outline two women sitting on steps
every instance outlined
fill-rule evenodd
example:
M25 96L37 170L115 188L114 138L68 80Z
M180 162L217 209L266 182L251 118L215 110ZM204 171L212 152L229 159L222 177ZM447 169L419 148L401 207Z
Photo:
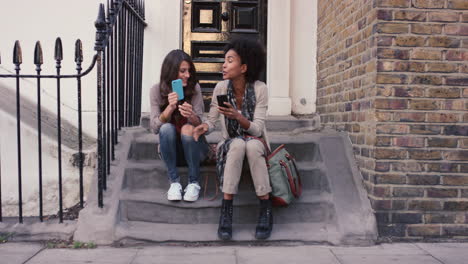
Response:
M258 80L265 67L265 50L257 41L245 39L234 39L224 48L225 60L223 67L223 81L215 85L208 117L202 124L203 105L200 88L196 81L194 66L189 56L181 51L173 51L169 53L163 63L160 83L151 88L151 124L154 132L159 134L161 155L168 169L168 174L171 186L168 192L168 200L182 200L182 189L176 167L185 161L189 168L189 184L185 190L184 200L195 201L198 197L199 189L199 164L206 156L208 148L204 134L212 132L215 128L216 122L220 120L223 141L218 144L216 169L223 195L218 231L219 239L230 240L232 236L233 199L238 190L244 159L247 158L256 193L260 201L260 212L255 234L257 239L265 239L270 236L273 224L272 207L269 195L271 191L268 172L265 160L266 151L261 140L268 142L265 126L265 122L268 103L268 90L266 84ZM177 103L178 97L171 89L170 82L178 78L183 79L185 98L184 104ZM222 106L218 100L218 95L225 95L226 101Z

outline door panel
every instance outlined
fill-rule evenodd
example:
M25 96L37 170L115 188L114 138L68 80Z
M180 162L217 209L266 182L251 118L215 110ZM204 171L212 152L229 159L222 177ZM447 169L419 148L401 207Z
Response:
M224 61L224 56L223 49L227 42L231 36L241 35L245 37L259 39L266 47L266 34L267 0L246 1L240 0L228 1L230 0L219 1L195 0L191 1L185 0L184 4L183 27L183 50L192 56L198 75L199 82L201 86L205 104L205 110L208 111L213 89L218 82L222 80L222 65Z

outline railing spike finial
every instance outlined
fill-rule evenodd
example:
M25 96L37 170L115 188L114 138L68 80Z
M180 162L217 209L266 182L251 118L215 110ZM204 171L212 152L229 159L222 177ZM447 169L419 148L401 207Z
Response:
M56 40L55 44L55 48L54 57L57 62L59 62L63 60L63 53L62 42L60 37L59 36Z
M37 67L41 68L40 67L43 63L43 54L41 45L40 41L37 41L35 45L34 56L34 63Z
M13 63L18 66L21 64L22 64L22 52L19 40L15 41L14 49L13 54Z
M107 28L104 9L104 4L101 3L99 7L99 11L97 20L95 22L95 26L97 30L96 35L95 51L100 51L104 50L104 45L106 34L106 28Z
M83 56L82 43L80 39L77 39L75 43L75 62L78 63L84 62L83 61Z
M0 65L1 63L1 53L0 55Z

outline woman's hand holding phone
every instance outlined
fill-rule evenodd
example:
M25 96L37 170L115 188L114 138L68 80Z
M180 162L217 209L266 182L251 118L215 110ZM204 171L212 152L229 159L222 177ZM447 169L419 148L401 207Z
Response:
M178 99L178 96L176 92L171 92L173 93L169 93L168 97L168 101L169 105L173 111L174 110L177 108Z
M226 117L230 119L237 120L240 114L230 103L226 102L223 104L227 107L224 107L218 106L218 111Z
M184 104L178 106L180 112L182 116L188 118L192 117L194 113L193 110L192 105L186 102L182 103Z

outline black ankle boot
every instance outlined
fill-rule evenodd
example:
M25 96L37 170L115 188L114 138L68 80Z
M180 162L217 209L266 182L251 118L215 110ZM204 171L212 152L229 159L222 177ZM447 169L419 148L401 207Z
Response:
M233 205L233 201L231 200L227 200L223 199L222 201L221 212L219 223L218 232L218 237L222 240L230 240L232 237L232 227Z
M265 239L269 238L271 233L273 224L272 205L271 200L267 199L269 200L260 200L260 212L255 235L256 239Z

